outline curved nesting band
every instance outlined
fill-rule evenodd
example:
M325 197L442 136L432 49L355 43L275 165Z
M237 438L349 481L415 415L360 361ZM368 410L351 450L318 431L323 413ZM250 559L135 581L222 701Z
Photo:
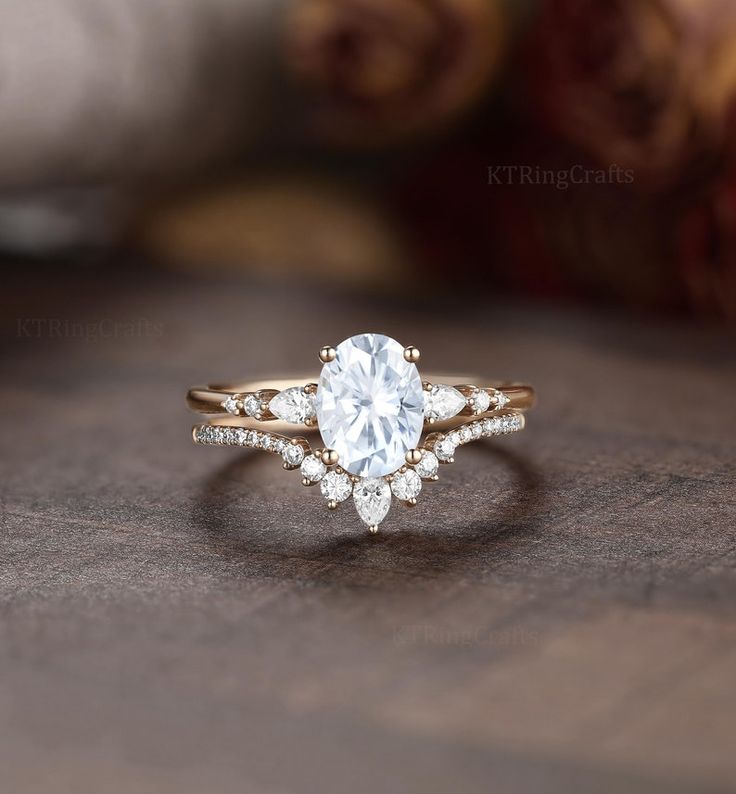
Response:
M323 347L319 356L324 365L319 380L308 377L213 385L191 389L186 397L189 407L209 419L193 427L193 441L202 445L243 447L280 454L285 470L299 469L304 486L318 485L331 510L352 496L357 513L373 533L389 511L392 497L409 506L415 505L424 482L438 480L441 465L453 463L456 450L469 442L520 431L525 425L524 411L533 406L536 397L531 386L472 377L429 375L421 379L416 366L420 352L379 334L361 334L343 341L337 348ZM322 444L306 437L319 432Z

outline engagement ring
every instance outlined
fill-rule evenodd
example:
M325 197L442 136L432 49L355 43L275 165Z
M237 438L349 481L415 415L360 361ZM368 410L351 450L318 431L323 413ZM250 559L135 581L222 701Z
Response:
M472 441L522 430L526 422L522 412L534 405L534 390L526 385L486 382L481 379L428 375L422 379L416 365L421 355L416 347L405 347L389 336L366 333L347 338L335 348L326 345L318 354L323 365L318 383L306 377L260 383L209 386L188 391L188 406L199 413L219 415L193 428L193 439L198 444L248 447L281 455L285 470L299 470L305 486L318 485L329 509L334 509L351 497L361 520L375 533L389 511L393 497L408 506L415 506L424 482L438 480L441 465L453 463L457 448ZM306 435L288 434L301 427L303 432L319 432L323 444L314 447Z

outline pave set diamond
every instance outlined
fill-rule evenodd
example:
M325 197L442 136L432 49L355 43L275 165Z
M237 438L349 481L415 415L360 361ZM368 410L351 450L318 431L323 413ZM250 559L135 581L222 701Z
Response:
M511 399L502 389L422 382L416 366L418 352L380 334L361 334L345 340L321 359L324 364L318 383L226 395L220 404L228 414L267 422L276 418L290 424L318 427L325 448L314 449L304 437L291 438L265 431L212 423L195 426L193 436L197 444L237 446L272 452L281 456L285 470L299 470L304 486L317 485L331 510L352 497L358 515L374 532L386 516L393 498L410 506L416 504L424 482L437 480L441 464L453 464L457 448L472 441L523 430L524 414L507 407ZM423 428L464 416L469 420L447 432L433 432L421 441Z

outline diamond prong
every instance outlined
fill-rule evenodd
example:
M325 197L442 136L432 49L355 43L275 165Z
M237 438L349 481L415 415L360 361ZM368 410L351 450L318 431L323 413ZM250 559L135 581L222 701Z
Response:
M322 347L319 352L319 356L320 360L324 363L328 363L334 361L336 356L336 352L334 348L328 345Z
M320 457L322 461L326 466L330 466L338 464L339 457L338 453L334 450L330 449L325 449L321 451Z
M329 510L335 510L338 506L338 502L334 500L330 500L327 502L327 506Z
M410 363L417 363L419 360L421 355L420 351L416 346L410 345L405 348L403 354L406 361Z
M418 449L410 449L405 456L406 463L410 465L416 465L421 461L422 455L421 451Z
M417 497L416 499L415 497L408 500L407 499L405 503L408 507L412 507L416 506L417 502Z
M378 533L379 529L378 525L373 525L369 526L368 530L370 534L374 535Z

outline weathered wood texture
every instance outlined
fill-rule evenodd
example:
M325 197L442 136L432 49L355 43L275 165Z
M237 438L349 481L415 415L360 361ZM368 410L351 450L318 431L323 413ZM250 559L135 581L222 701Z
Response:
M106 277L69 272L6 282L3 304L0 747L3 792L95 793L281 792L678 792L733 791L736 784L736 515L734 495L736 361L732 341L714 331L547 309L470 305L460 321L462 299L418 310L403 305L238 283L213 284L137 273ZM531 381L541 396L524 434L464 450L412 512L395 508L378 537L367 536L349 504L330 515L317 491L305 489L271 457L191 445L184 390L197 381L315 367L318 346L370 328L422 346L424 367L470 369ZM35 332L17 318L57 318L88 325L83 339L69 326Z

